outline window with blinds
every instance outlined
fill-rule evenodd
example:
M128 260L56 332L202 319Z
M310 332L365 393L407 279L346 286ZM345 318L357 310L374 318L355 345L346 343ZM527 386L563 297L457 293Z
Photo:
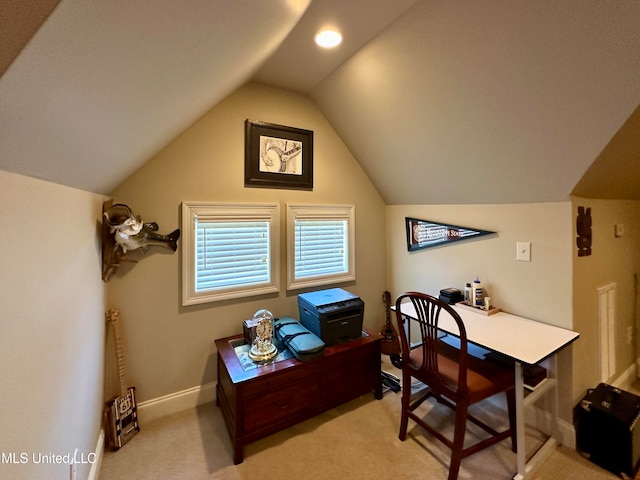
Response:
M333 206L287 205L288 275L288 289L295 289L340 282L355 280L355 208L351 206Z
M182 207L183 254L183 305L188 305L240 297L264 294L278 291L278 258L279 204L198 204L185 202Z
M196 292L241 286L266 283L270 281L269 255L270 251L269 222L242 221L230 222L200 222L196 217L196 253L195 288Z

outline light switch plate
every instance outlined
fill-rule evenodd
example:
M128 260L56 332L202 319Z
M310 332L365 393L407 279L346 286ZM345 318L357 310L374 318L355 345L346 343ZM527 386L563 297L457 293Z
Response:
M520 261L531 262L531 242L517 242L517 252L516 259Z

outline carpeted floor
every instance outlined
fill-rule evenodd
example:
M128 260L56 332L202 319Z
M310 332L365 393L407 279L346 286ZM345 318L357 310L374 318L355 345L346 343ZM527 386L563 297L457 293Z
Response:
M207 480L218 479L277 480L300 479L311 480L348 478L353 479L396 479L445 480L447 476L450 453L447 449L410 423L410 436L404 443L398 440L400 394L387 392L381 401L375 400L371 394L362 397L245 447L245 461L239 465L233 465L231 445L220 410L212 403L140 426L142 431L118 452L105 452L100 480L119 480L126 478L164 480L172 479ZM570 449L560 446L535 475L533 480L612 480L619 478L593 464ZM511 453L509 441L505 441L463 460L459 479L490 480L511 479L515 471L515 454ZM505 414L495 402L482 404L475 413L486 418L503 419ZM447 410L438 407L430 412L430 421L440 422L443 431L449 430L452 422ZM540 444L542 437L538 431L527 431L527 450L534 451ZM429 404L423 407L425 415L433 406Z

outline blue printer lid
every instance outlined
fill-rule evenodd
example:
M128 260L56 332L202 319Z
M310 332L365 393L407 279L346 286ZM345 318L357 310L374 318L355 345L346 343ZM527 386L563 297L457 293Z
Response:
M301 294L298 295L310 304L319 307L349 300L358 299L358 296L339 288L335 288Z

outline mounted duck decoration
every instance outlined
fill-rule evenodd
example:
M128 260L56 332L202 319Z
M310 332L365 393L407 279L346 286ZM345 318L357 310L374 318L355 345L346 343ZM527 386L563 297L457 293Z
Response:
M138 250L145 254L150 246L156 245L171 249L174 253L177 249L177 241L180 236L180 229L175 230L167 235L157 233L159 228L157 223L153 222L144 223L139 215L135 215L127 205L123 204L111 205L111 201L103 205L103 276L103 281L108 281L122 261L137 262L127 257L128 252Z

